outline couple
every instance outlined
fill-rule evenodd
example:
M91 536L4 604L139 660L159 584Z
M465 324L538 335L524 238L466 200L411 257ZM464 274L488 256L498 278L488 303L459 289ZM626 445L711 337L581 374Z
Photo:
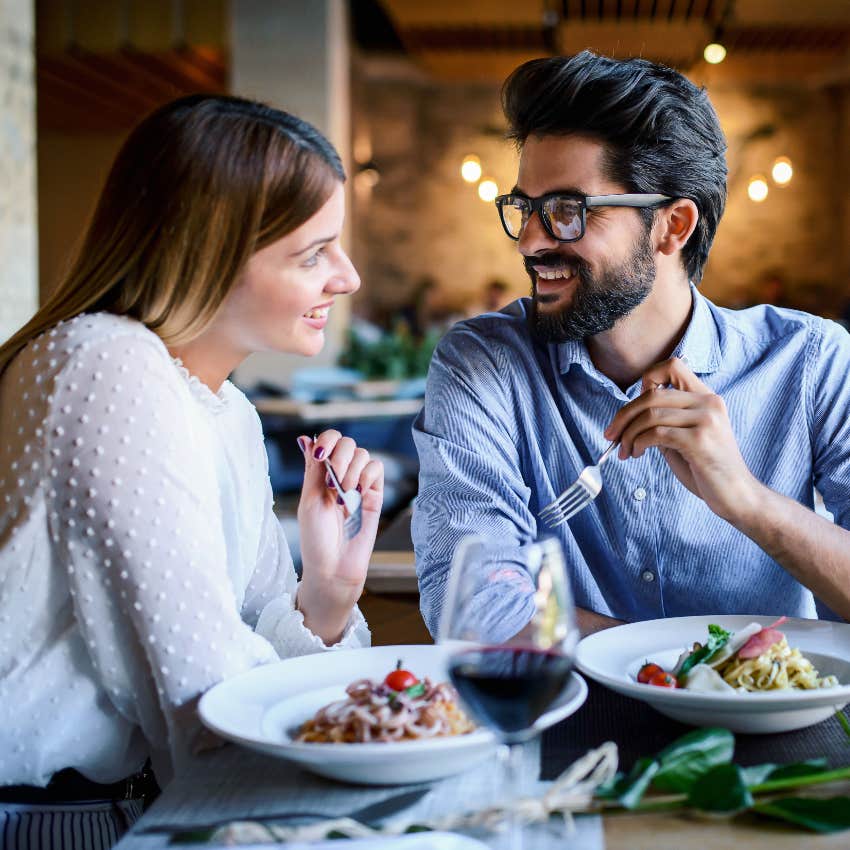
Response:
M95 805L92 799L118 799L148 755L164 780L198 744L197 697L219 680L274 658L367 644L368 631L356 606L376 533L383 487L381 466L335 430L298 440L306 459L299 513L304 570L299 584L273 512L258 418L226 377L245 356L258 349L317 354L332 300L356 290L360 281L340 246L344 176L337 155L316 129L285 113L239 99L199 96L168 105L144 121L130 137L113 167L77 262L55 295L0 351L0 428L6 448L0 477L5 507L0 545L3 733L0 800L7 828L65 829L71 817L99 823L104 847L137 815L138 803ZM517 70L504 89L507 118L522 151L517 187L497 202L506 232L517 241L532 279L533 299L461 325L447 337L432 366L425 409L415 428L423 470L414 526L426 620L436 622L452 547L472 527L523 545L539 533L534 515L611 439L630 462L609 465L604 495L562 534L586 627L700 609L815 613L810 589L846 617L847 533L810 513L812 479L844 523L848 520L847 338L815 317L765 309L738 315L715 308L695 290L725 199L724 142L706 96L673 71L641 61L619 62L583 55L531 62ZM343 514L325 478L324 459L363 494L363 527L351 542L342 533ZM493 631L520 631L528 600L493 591ZM88 803L45 820L68 796ZM671 387L641 394L642 385Z

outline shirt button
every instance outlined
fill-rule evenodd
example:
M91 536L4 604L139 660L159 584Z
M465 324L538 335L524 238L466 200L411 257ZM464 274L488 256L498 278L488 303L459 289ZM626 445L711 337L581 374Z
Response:
M651 570L646 570L642 572L641 577L645 582L651 582L655 580L655 575Z
M633 496L635 500L640 501L644 500L647 495L646 489L639 487L633 491Z

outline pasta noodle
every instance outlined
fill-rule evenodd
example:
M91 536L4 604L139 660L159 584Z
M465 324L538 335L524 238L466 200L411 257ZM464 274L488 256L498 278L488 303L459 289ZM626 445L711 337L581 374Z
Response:
M811 662L796 648L792 649L784 636L779 642L773 644L764 652L756 658L740 659L735 654L718 666L716 670L726 683L735 688L747 691L760 691L790 689L813 689L836 686L838 682L835 676L820 676Z
M422 696L413 696L392 690L385 683L377 684L367 679L355 681L346 688L347 698L330 704L322 708L302 726L296 740L300 742L319 743L354 743L403 741L464 734L476 728L458 705L456 692L449 683L432 684L428 678L424 678Z

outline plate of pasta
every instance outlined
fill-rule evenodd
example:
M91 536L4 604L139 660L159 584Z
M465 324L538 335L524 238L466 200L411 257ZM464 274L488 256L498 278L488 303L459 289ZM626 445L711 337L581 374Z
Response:
M216 685L200 700L199 713L205 725L220 736L250 748L292 761L301 767L330 778L362 784L384 785L425 782L458 773L490 757L498 744L491 732L476 727L466 714L448 680L448 661L452 650L446 646L412 645L343 650L299 657L261 666ZM573 673L557 701L534 725L540 730L574 713L586 699L587 687L580 675Z
M789 731L822 722L850 701L850 625L818 620L723 614L674 618L626 624L591 635L580 641L576 656L578 669L616 692L644 701L666 716L695 726L723 726L735 732L760 734Z

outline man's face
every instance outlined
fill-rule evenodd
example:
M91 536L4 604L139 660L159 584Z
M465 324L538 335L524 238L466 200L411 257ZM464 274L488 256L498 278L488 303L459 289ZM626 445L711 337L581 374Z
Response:
M532 329L536 338L545 343L578 340L604 332L637 307L649 294L655 279L656 269L649 232L636 209L603 207L587 210L585 234L578 242L560 243L546 232L537 214L532 215L521 234L518 245L532 283ZM580 136L529 137L523 147L516 190L532 197L558 191L587 195L624 193L629 190L604 175L602 143Z

